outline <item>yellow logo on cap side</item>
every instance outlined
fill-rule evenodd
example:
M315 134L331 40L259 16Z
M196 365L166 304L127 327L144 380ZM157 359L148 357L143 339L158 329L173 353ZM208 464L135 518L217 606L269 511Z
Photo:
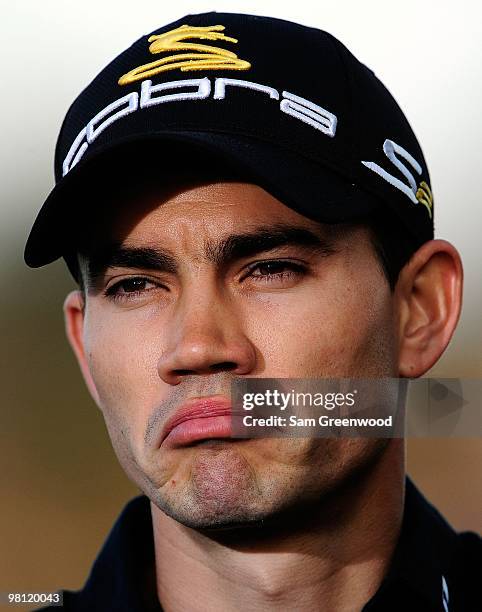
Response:
M203 27L183 25L175 29L160 35L152 35L147 39L150 43L149 50L153 55L169 51L191 51L187 53L179 53L137 67L123 75L118 81L119 85L125 85L140 80L148 78L163 72L178 69L182 71L223 69L232 70L247 70L252 66L249 62L239 59L235 53L224 49L208 45L196 43L182 42L186 39L195 38L205 40L218 40L237 43L237 39L224 35L225 26L219 25Z
M433 196L430 188L428 184L424 181L422 181L416 193L416 199L427 208L428 213L430 218L432 218Z

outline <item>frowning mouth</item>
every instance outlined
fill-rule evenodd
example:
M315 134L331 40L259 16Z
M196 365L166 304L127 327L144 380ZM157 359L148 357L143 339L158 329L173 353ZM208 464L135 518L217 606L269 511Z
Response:
M167 421L162 430L159 447L172 448L187 446L197 441L216 438L231 438L232 428L231 420L232 412L232 407L229 399L222 396L209 396L211 397L194 398L181 406Z

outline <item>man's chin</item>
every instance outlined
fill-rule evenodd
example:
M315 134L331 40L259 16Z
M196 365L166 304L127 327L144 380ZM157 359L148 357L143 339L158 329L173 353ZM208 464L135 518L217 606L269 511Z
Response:
M260 444L254 444L219 439L205 441L196 444L177 466L178 478L169 480L155 497L150 496L156 506L165 514L184 526L200 531L214 533L261 532L268 533L272 527L281 531L286 528L302 530L307 522L320 520L320 513L327 512L336 500L337 492L343 493L344 485L354 478L360 480L364 471L370 471L379 460L385 444L374 442L356 445L350 439L345 443L328 440L319 445L318 452L325 459L325 463L312 455L310 464L300 448L304 449L303 440L271 440L285 443L274 448L264 440L255 440ZM321 467L315 475L310 467L318 460ZM273 460L282 451L285 462ZM259 461L261 446L263 451L263 462ZM345 460L343 449L348 452L349 461Z
M155 506L168 516L184 526L201 531L233 532L261 525L272 509L272 482L273 470L269 476L264 471L261 475L253 462L253 454L247 452L242 440L210 439L180 450L178 457L174 464L173 455L178 451L169 451L169 458L172 462L168 470L171 475L161 488L151 488L145 491Z
M182 525L189 528L205 534L211 537L220 536L228 536L232 537L248 530L258 531L264 528L266 518L259 516L249 516L246 511L237 515L228 515L228 514L212 516L207 515L203 516L201 512L197 512L190 515L184 512L168 507L163 507L163 512Z

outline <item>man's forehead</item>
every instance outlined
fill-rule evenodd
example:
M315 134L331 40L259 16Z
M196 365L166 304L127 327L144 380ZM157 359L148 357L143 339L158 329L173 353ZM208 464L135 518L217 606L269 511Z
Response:
M169 200L174 200L178 202L189 202L194 201L201 202L208 202L230 198L234 195L238 202L249 203L252 199L267 198L274 199L267 193L264 188L254 183L233 179L229 180L223 179L218 180L206 179L204 180L196 179L187 180L173 184L165 193L160 195Z
M201 253L204 259L212 263L219 264L226 259L232 259L243 256L245 252L253 252L272 249L289 245L317 249L327 248L334 245L340 238L348 233L348 226L331 226L318 224L313 221L313 227L305 227L301 225L278 222L267 224L248 223L240 232L225 230L212 237L204 237L192 243L192 252L193 256ZM121 261L124 256L139 253L140 256L152 254L163 254L174 257L183 255L184 248L176 248L180 245L176 242L164 241L160 238L152 240L139 237L130 237L123 241L105 240L94 245L90 251L81 253L86 260L113 261Z
M319 233L328 233L324 226L303 216L290 208L256 184L223 180L219 181L186 181L180 184L161 185L156 187L145 185L136 190L131 187L128 193L111 193L103 200L92 218L84 220L83 229L79 233L80 251L89 252L103 247L107 243L123 243L127 241L154 247L161 241L177 243L187 238L199 242L210 237L224 240L233 234L254 231L259 228L282 223L309 228Z
M266 226L252 226L249 230L239 233L224 233L217 239L208 239L195 244L192 249L176 250L175 245L164 245L161 241L153 242L132 241L104 243L85 255L80 255L81 267L93 288L109 268L151 269L174 274L189 262L203 263L216 266L220 268L242 259L271 251L287 248L296 248L321 257L329 256L339 250L341 241L347 233L362 229L355 226L322 226L316 223L317 229L277 222Z

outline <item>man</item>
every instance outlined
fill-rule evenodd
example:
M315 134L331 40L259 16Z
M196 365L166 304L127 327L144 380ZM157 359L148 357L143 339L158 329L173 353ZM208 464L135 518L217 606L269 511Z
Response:
M401 110L379 80L331 35L283 21L244 15L210 13L186 17L143 37L106 67L75 101L64 120L56 151L56 186L40 212L26 245L25 262L34 268L63 257L81 287L67 296L64 308L67 332L89 390L102 412L119 462L144 495L127 505L97 559L83 591L63 594L65 610L201 611L258 610L437 610L464 611L480 609L476 591L480 568L480 540L476 534L456 534L405 476L402 438L230 438L230 384L234 378L347 378L420 377L439 359L454 332L461 306L462 268L457 250L446 241L433 239L433 201L428 172L421 149Z

